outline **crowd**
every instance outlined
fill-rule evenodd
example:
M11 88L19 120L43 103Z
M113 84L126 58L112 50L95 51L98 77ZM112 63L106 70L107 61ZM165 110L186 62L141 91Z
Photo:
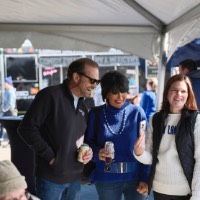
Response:
M95 163L95 168L91 174L90 178L96 189L99 200L121 200L123 195L125 200L195 200L200 199L200 179L198 171L200 163L200 147L199 143L200 139L199 133L200 129L200 116L195 98L198 100L193 91L193 86L183 67L185 63L180 63L180 74L172 76L167 82L164 91L161 109L156 113L156 98L157 78L147 79L146 90L141 96L135 96L130 103L127 99L129 85L127 77L118 71L111 71L106 73L99 80L99 65L89 58L81 58L74 61L69 65L66 79L61 84L45 88L39 91L26 113L18 128L19 135L34 152L35 156L34 173L35 177L36 197L26 192L27 185L23 177L10 161L0 161L0 200L34 199L38 198L42 200L80 200L81 179L84 166L91 162ZM100 105L88 110L84 98L90 98L98 84L100 88L102 100ZM80 149L85 142L89 147L80 155Z

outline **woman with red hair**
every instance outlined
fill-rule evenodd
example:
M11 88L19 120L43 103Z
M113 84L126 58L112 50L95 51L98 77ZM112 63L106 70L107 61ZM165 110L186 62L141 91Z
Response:
M153 115L150 120L146 135L146 143L145 140L145 134L142 134L134 145L134 152L136 159L144 164L152 164L149 185L149 190L152 188L154 192L154 200L196 200L200 199L200 175L199 171L200 167L200 118L190 80L186 75L175 75L169 79L164 90L161 110Z

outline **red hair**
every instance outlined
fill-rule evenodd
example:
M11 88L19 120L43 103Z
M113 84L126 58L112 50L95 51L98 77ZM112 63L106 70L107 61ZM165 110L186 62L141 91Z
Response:
M189 77L188 77L184 75L178 74L173 76L168 80L163 93L163 101L161 107L161 111L168 110L169 108L169 102L167 96L172 84L177 81L184 81L186 83L188 91L188 96L187 100L185 104L185 108L189 110L198 110L196 101L192 87Z

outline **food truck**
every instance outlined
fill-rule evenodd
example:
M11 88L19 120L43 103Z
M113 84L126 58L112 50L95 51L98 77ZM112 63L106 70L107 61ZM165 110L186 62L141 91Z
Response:
M12 76L13 84L16 89L17 99L17 108L19 112L19 115L23 115L31 103L38 91L45 87L58 84L62 82L66 77L68 67L71 62L79 58L84 57L88 57L94 60L99 64L100 68L100 77L108 71L112 70L116 70L120 71L126 75L129 81L130 94L138 94L139 90L139 68L140 62L138 57L127 54L120 51L102 52L80 52L45 50L35 50L31 52L25 53L20 53L13 51L5 49L1 51L1 90L3 93L3 82L6 76Z

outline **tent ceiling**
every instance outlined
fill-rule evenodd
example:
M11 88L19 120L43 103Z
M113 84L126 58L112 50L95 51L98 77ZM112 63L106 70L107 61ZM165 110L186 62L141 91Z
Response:
M81 24L106 25L122 25L149 24L147 20L142 16L135 11L122 0L91 0L93 1L87 0L76 1L72 0L48 0L44 1L36 0L30 1L22 0L16 1L8 0L0 1L0 21L7 23L28 23L35 24L33 23L46 24Z
M163 23L168 24L169 24L175 20L197 6L200 2L200 1L196 0L189 1L185 0L177 0L179 1L169 0L162 1L152 0L147 1L145 0L136 0L136 2L146 9L155 16L163 22Z
M143 58L153 59L153 54L159 52L159 39L166 31L169 35L168 47L167 52L169 56L175 51L177 45L184 44L199 36L200 0L167 0L163 1L151 0L148 1L144 0L87 0L76 1L72 0L34 0L30 1L24 0L2 0L0 3L0 47L12 47L19 48L25 39L30 39L35 48L42 48L68 50L79 50L102 51L108 50L111 47L117 48L129 53L136 55Z

